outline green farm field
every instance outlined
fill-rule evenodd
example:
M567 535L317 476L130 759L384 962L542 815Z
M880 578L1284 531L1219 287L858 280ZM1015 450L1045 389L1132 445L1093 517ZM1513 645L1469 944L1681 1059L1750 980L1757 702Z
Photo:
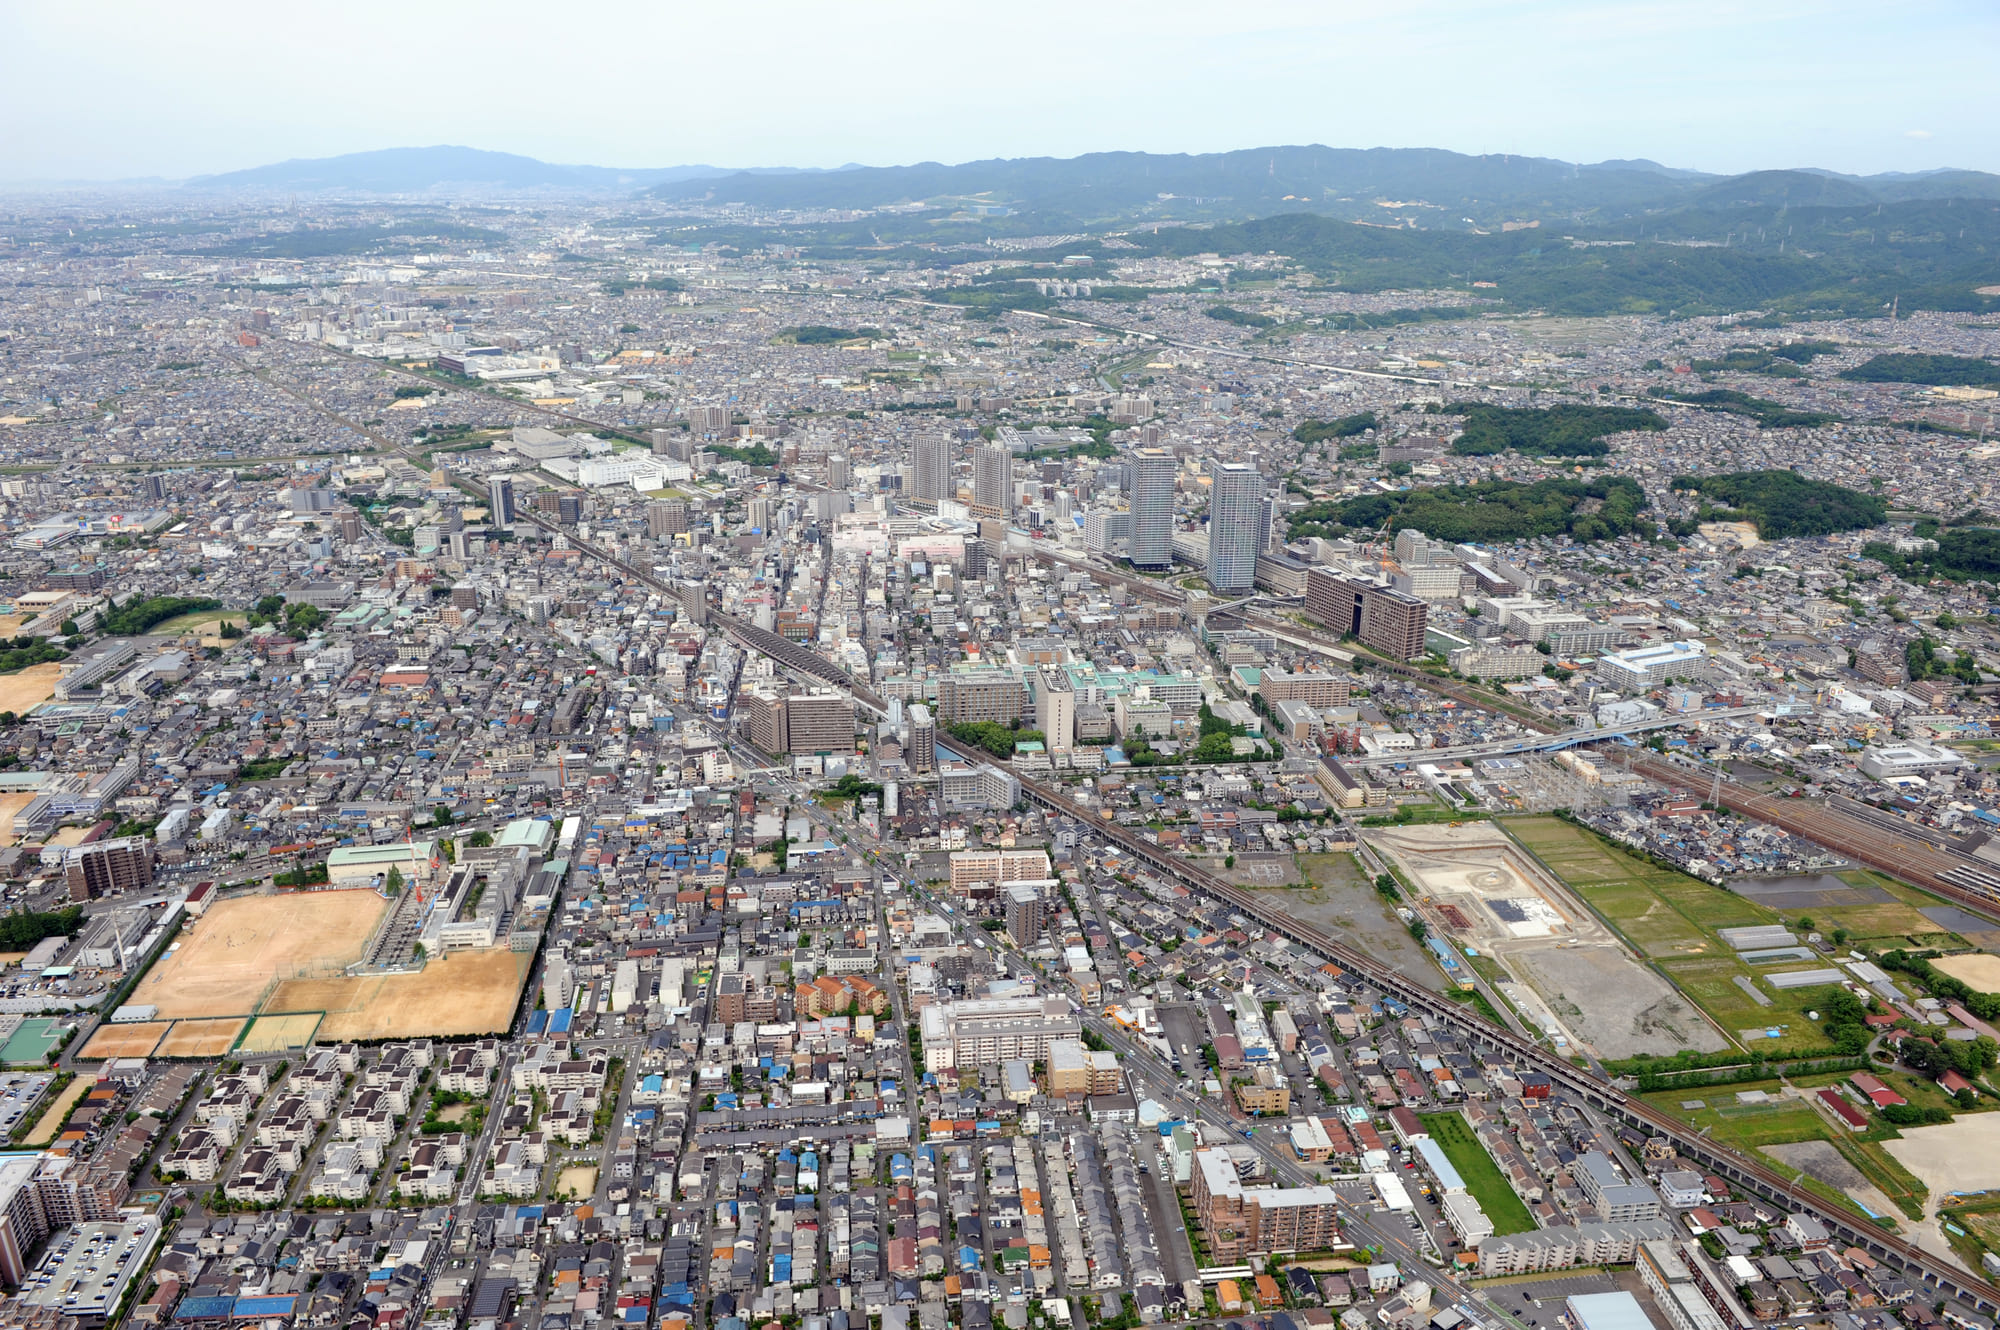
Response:
M1529 1231L1535 1228L1533 1217L1460 1113L1450 1111L1421 1115L1419 1119L1455 1167L1499 1235Z
M1720 929L1781 923L1797 926L1800 913L1771 909L1745 897L1629 854L1583 828L1553 817L1506 820L1505 829L1555 873L1619 935L1744 1048L1776 1056L1824 1047L1825 1034L1805 1015L1823 1000L1824 987L1777 990L1759 977L1774 971L1827 967L1825 962L1788 962L1762 968L1745 963L1719 935ZM1856 911L1901 912L1927 923L1900 899L1888 904L1848 907ZM1818 927L1831 928L1839 910L1812 912ZM1900 913L1887 922L1905 926L1908 920ZM1747 982L1765 1000L1760 1002L1744 987Z
M1870 1130L1860 1135L1833 1129L1823 1115L1804 1099L1787 1096L1787 1085L1805 1093L1845 1080L1849 1073L1821 1073L1788 1080L1653 1092L1642 1096L1651 1106L1712 1138L1794 1176L1800 1170L1763 1147L1822 1141L1909 1218L1920 1218L1928 1188L1884 1149L1881 1142L1898 1136L1895 1128L1872 1114ZM1737 1093L1761 1090L1772 1097L1761 1103L1738 1103ZM1915 1088L1906 1076L1890 1074L1884 1078L1907 1092ZM1838 1190L1823 1179L1815 1179L1814 1190L1838 1194ZM1698 1102L1701 1108L1684 1107Z

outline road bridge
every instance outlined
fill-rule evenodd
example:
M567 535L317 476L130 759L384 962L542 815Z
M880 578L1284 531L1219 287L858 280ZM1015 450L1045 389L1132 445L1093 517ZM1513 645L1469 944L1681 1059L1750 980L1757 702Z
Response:
M1759 714L1759 707L1742 707L1679 715L1660 716L1641 721L1589 729L1575 729L1514 739L1442 747L1341 757L1342 766L1352 768L1462 760L1559 749L1696 723L1743 718Z

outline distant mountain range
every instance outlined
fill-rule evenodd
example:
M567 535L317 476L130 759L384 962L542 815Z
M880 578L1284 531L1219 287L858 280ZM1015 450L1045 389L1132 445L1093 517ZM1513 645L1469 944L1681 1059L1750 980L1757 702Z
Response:
M1426 149L1343 149L1293 146L1198 155L1100 153L1069 159L1038 158L854 169L808 175L699 177L663 182L648 191L661 199L730 201L767 207L856 208L920 202L955 202L1082 217L1129 213L1170 203L1208 201L1238 215L1297 210L1355 217L1429 210L1438 216L1424 225L1477 225L1549 215L1606 221L1670 209L1751 206L1839 206L1945 198L2000 198L2000 176L1964 170L1860 177L1815 170L1771 170L1730 177L1676 169L1641 160L1581 164L1513 155L1474 156Z
M664 200L736 202L774 209L867 209L899 204L940 206L974 214L1032 213L1073 222L1205 210L1238 217L1297 211L1362 219L1391 213L1444 229L1547 217L1606 222L1669 210L1789 207L1841 207L1947 198L2000 199L2000 176L1961 169L1860 177L1813 169L1763 171L1725 177L1638 159L1579 164L1538 157L1495 154L1474 156L1436 149L1344 149L1311 145L1270 147L1211 154L1094 153L1072 158L1022 158L880 167L730 169L700 164L638 169L552 164L519 155L452 146L402 148L280 163L190 180L187 187L204 190L423 195L502 191L551 191L646 195Z
M377 150L317 159L300 159L188 180L187 186L200 189L415 194L475 190L552 190L630 193L699 178L723 178L764 173L701 165L633 169L551 164L520 155L453 146ZM790 173L792 168L775 168L777 173Z

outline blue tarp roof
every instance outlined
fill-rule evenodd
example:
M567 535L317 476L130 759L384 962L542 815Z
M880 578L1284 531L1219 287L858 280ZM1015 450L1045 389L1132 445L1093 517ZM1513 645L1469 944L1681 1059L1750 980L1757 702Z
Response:
M292 1294L281 1296L247 1297L236 1299L231 1313L232 1317L287 1316L292 1314L296 1300Z
M189 1297L182 1300L174 1314L174 1320L188 1320L227 1317L236 1302L235 1298L227 1296Z

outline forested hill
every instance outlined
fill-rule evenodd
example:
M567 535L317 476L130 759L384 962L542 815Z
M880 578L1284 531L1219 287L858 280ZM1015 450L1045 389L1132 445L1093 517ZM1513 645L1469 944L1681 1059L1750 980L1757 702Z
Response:
M1690 208L1594 230L1580 227L1562 236L1527 230L1485 235L1366 226L1318 216L1289 215L1205 228L1178 228L1128 235L1126 242L1162 254L1270 252L1288 255L1345 290L1376 291L1400 288L1477 288L1508 306L1582 315L1614 312L1695 314L1764 308L1870 314L1898 298L1902 308L1978 311L2000 308L2000 300L1975 293L2000 271L2000 202L1988 200L1925 200L1838 207L1745 206L1723 211Z
M879 208L897 204L976 205L988 215L1029 212L1046 220L1199 215L1204 208L1237 218L1292 211L1355 219L1410 218L1427 229L1474 230L1517 219L1607 222L1686 207L1843 206L1924 198L2000 197L2000 176L1961 171L1862 178L1817 171L1764 171L1729 177L1672 169L1650 161L1617 161L1588 165L1515 154L1470 155L1436 149L1360 149L1292 144L1208 154L1093 153L1071 158L1026 158L854 168L810 174L741 174L663 182L650 192L662 198L744 203L769 208Z

